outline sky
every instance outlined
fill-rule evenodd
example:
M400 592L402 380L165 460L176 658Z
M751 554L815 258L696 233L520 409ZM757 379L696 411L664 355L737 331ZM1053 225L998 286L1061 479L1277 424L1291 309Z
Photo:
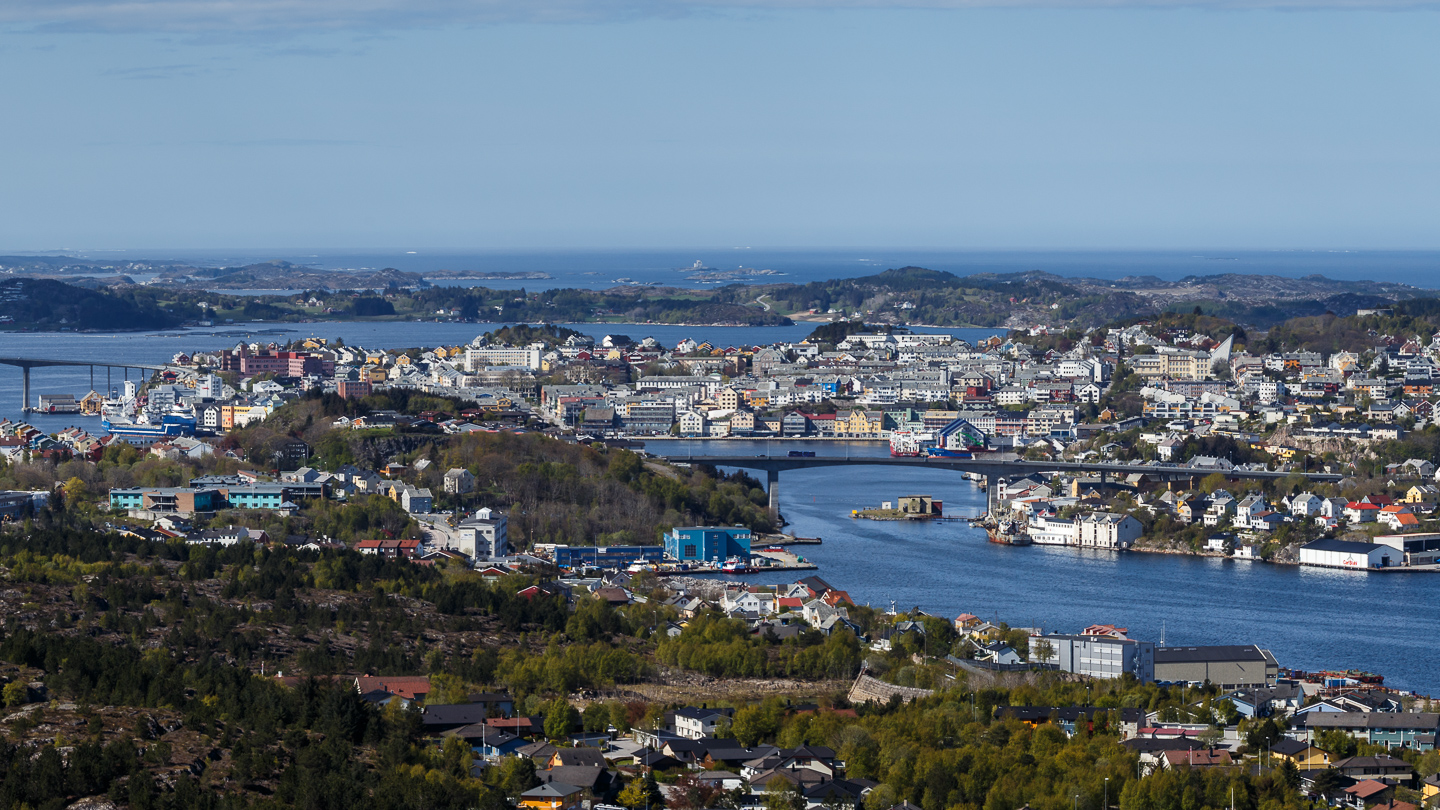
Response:
M1159 0L935 0L910 4L871 0L3 0L0 14L0 251L292 247L500 249L724 245L985 248L1440 248L1440 7L1397 0L1204 0L1183 4Z

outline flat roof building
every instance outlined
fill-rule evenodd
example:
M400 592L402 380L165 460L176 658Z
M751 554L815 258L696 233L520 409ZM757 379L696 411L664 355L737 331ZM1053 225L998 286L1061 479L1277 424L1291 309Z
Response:
M1173 646L1155 648L1155 680L1163 682L1201 684L1208 682L1224 690L1254 687L1274 686L1278 673L1278 665L1272 653L1252 645L1226 645L1222 646Z

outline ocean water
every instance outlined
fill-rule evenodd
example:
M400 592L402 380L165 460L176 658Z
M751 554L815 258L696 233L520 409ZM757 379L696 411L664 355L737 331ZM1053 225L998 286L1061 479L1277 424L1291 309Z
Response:
M1247 273L1297 277L1318 274L1337 279L1398 281L1428 288L1440 288L1440 251L1258 250L1078 251L971 250L891 247L830 249L728 247L672 249L511 251L282 249L178 251L174 250L86 251L74 253L77 257L108 260L170 259L206 266L233 266L279 259L310 267L348 270L393 268L420 273L448 270L545 273L549 280L440 280L441 284L529 290L556 288L607 289L625 281L702 288L733 282L703 282L689 279L694 263L724 271L746 268L775 271L776 275L754 276L748 281L801 283L862 276L909 265L962 274L1044 271L1063 276L1108 279L1150 275L1166 280L1226 273Z
M795 546L796 552L818 565L818 571L729 577L762 584L789 583L811 572L849 593L858 604L905 610L914 607L948 619L967 611L989 620L1073 634L1096 622L1128 627L1133 638L1179 645L1255 644L1273 651L1281 666L1306 670L1361 669L1384 674L1387 686L1440 696L1440 655L1426 630L1440 624L1440 575L1338 571L1213 558L1051 547L1012 547L988 543L985 533L962 522L881 522L850 518L850 511L909 494L929 494L942 501L946 514L974 517L986 509L985 494L954 470L869 466L838 466L780 473L780 509L794 535L823 538L822 546ZM782 452L783 443L739 440L646 440L646 451L681 459L690 454L726 453L739 456ZM888 456L888 447L880 443L808 442L805 448L821 455ZM764 473L749 471L763 483Z

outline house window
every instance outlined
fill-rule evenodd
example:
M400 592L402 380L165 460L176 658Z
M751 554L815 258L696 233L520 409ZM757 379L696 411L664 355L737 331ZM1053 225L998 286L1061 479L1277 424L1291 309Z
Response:
M684 546L684 551L683 558L694 558L696 555L696 545L691 544Z

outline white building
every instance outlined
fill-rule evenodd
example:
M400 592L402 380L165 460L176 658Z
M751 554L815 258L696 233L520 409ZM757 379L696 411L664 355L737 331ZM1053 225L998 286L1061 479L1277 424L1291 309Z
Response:
M1132 516L1110 513L1096 512L1087 514L1079 519L1078 546L1111 549L1127 549L1142 535L1142 524Z
M482 508L471 517L461 522L454 535L458 540L460 552L474 558L493 558L506 556L509 552L508 547L508 520L506 516L488 508Z
M1068 546L1079 545L1079 528L1076 521L1042 517L1034 517L1028 522L1027 533L1034 545L1049 545Z
M679 415L678 419L679 431L682 436L703 436L706 432L706 418L698 412L688 411Z
M464 362L466 372L473 372L496 366L520 366L537 371L541 366L541 352L544 344L534 343L527 347L491 346L472 346L467 348Z
M1054 634L1030 638L1029 646L1031 660L1037 663L1056 665L1062 671L1098 678L1117 679L1129 672L1142 682L1154 681L1154 643L1118 637L1097 635L1068 635Z
M1303 566L1310 566L1359 570L1387 567L1398 563L1403 553L1387 545L1327 539L1322 539L1301 547L1298 563Z

